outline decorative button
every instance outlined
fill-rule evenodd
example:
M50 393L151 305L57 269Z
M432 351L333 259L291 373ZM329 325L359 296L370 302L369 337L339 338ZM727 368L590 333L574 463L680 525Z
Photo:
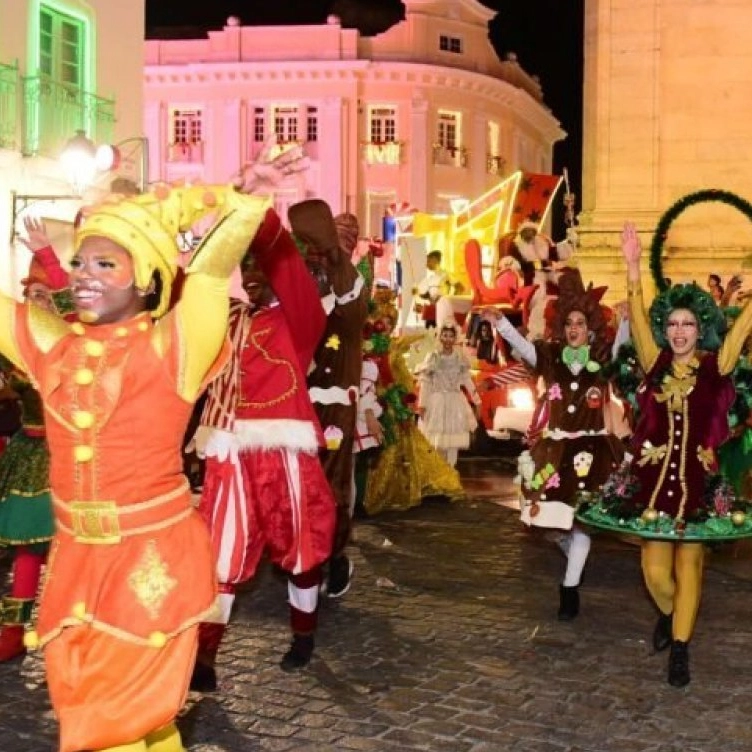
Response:
M577 390L579 386L578 382L571 382L570 387L570 388L572 391L576 391Z
M144 332L142 331L147 331L150 325L146 322L142 321L137 326L138 330Z
M87 340L84 346L85 353L92 357L98 357L102 355L104 351L104 346L101 342L94 340Z
M681 420L682 418L681 414L675 413L674 416L677 421Z
M679 444L674 444L673 447L675 450L679 450L680 447Z
M155 631L150 634L149 638L149 646L156 648L161 648L165 646L167 642L167 638L164 632L159 631Z
M38 634L35 630L30 630L25 633L23 638L23 642L26 647L31 650L37 649L39 646L39 642L40 642Z
M73 413L73 422L76 427L80 429L87 429L92 427L95 419L93 413L87 411L79 410Z
M676 436L680 436L681 435L681 431L680 430L676 430L675 433Z
M76 371L74 375L74 379L75 383L82 386L89 385L93 382L94 378L94 373L91 369L83 368Z
M88 445L79 445L74 448L74 458L77 462L82 463L89 462L93 458L94 452L92 447Z
M585 483L584 481L580 481L578 484L578 488L583 489L584 489L585 485Z
M673 496L674 494L673 490L668 490L667 493L668 496Z
M676 480L676 476L672 474L672 475L669 476L669 480L674 481Z
M115 334L116 336L121 338L127 336L128 332L128 331L127 327L122 326L117 328L116 327Z
M576 409L575 405L569 405L567 408L567 412L570 413L570 414L575 412L576 410Z
M541 501L545 501L547 497L546 494L541 494L540 499Z
M71 325L71 331L75 334L80 336L85 333L85 328L82 323L76 322Z
M86 616L86 604L81 601L76 603L75 603L72 609L72 613L73 617L79 620L83 621Z
M676 468L676 464L675 462L671 462L670 465L671 468Z

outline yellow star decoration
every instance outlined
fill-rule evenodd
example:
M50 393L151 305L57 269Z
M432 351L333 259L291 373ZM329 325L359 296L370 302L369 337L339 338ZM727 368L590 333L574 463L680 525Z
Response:
M138 602L148 611L153 620L159 616L160 609L165 599L172 589L176 587L178 581L168 575L166 562L161 558L157 550L155 540L150 540L138 564L128 577L128 585L134 593Z
M334 334L328 338L326 342L325 347L329 349L338 350L340 346L340 339L338 335Z

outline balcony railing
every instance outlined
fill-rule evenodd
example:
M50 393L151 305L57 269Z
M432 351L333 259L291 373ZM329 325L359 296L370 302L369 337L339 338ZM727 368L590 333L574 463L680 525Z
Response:
M402 162L403 143L399 141L391 141L383 142L372 141L363 143L364 155L365 161L369 164L398 165Z
M173 162L196 163L203 162L204 156L204 143L201 141L185 142L170 143L168 146L168 161Z
M445 165L465 168L468 166L469 154L465 146L444 146L438 143L433 145L433 161L435 165Z
M96 143L112 143L115 114L115 102L98 96L74 86L57 81L43 75L23 77L24 129L23 153L29 155L37 154L56 157L73 133L82 130Z
M19 72L17 63L13 65L0 64L0 148L15 150L18 146L18 118L19 82Z

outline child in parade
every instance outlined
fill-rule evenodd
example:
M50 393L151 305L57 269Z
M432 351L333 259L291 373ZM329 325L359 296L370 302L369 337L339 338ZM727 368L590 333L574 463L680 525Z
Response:
M472 434L478 425L476 413L480 403L480 398L470 374L470 363L467 357L457 349L457 338L458 328L454 322L443 322L439 331L439 348L428 356L417 372L420 383L418 410L420 428L430 443L444 458L450 466L456 467L459 449L468 449ZM467 401L472 400L473 408Z

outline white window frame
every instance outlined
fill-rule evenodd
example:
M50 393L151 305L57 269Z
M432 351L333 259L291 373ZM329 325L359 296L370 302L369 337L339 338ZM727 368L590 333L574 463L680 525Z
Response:
M448 34L440 34L439 39L439 49L441 52L445 52L453 54L463 54L464 50L464 43L462 38Z
M370 105L368 109L368 139L370 143L378 144L397 143L397 109L395 106L379 104L381 105Z
M184 144L191 145L203 142L203 110L201 107L189 106L174 106L170 112L170 129L173 144Z
M285 144L299 141L299 109L298 105L286 104L278 104L273 106L272 111L272 123L273 131L276 135L278 144Z

